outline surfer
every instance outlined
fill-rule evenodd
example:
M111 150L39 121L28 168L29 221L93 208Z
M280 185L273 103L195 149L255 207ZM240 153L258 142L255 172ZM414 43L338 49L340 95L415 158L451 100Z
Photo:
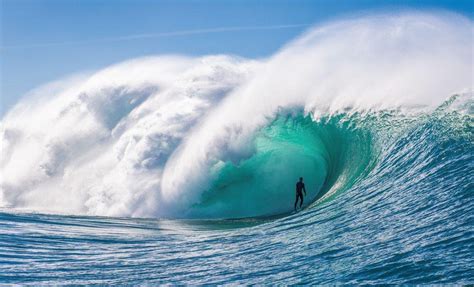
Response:
M303 179L301 176L299 180L296 184L296 198L294 206L295 212L297 208L297 205L298 201L301 197L300 207L300 209L303 203L303 192L302 194L303 190L306 197L306 192L304 182L303 184Z

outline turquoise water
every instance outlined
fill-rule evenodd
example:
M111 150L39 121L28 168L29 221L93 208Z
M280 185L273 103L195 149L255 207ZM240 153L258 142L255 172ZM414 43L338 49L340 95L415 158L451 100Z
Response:
M235 161L218 161L212 168L212 187L204 193L200 203L193 206L192 217L242 218L247 217L272 216L292 212L294 198L294 186L299 177L304 177L307 190L306 204L313 202L327 193L337 183L337 190L345 190L370 169L376 152L373 148L371 132L350 127L350 121L343 122L344 115L320 119L318 124L309 115L305 116L301 113L281 114L267 126L257 132L254 139L254 150L249 157Z
M131 284L150 283L224 284L229 283L254 284L336 284L419 284L442 283L473 284L474 280L474 212L473 180L474 174L474 134L471 102L467 103L464 112L450 106L456 101L455 96L432 113L411 115L398 111L338 114L314 119L299 112L282 113L257 132L252 140L253 151L244 158L233 158L217 161L212 168L212 184L203 194L201 202L190 207L193 220L142 219L53 215L13 212L7 209L0 212L0 283L61 284ZM304 176L308 192L303 211L291 215L294 199L294 184L299 176Z

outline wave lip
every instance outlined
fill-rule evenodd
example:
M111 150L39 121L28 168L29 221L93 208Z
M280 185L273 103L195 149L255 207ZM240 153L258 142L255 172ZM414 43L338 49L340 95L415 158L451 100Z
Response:
M211 189L213 182L212 167L218 162L247 158L253 147L252 140L257 132L271 121L281 109L298 108L317 119L347 112L372 113L395 110L408 114L428 113L437 107L450 95L471 89L472 77L470 61L472 54L472 42L468 40L473 23L469 20L449 14L439 14L407 13L409 14L375 16L332 23L312 30L288 45L262 65L252 78L227 97L218 108L213 110L173 154L165 168L161 187L164 199L174 203L180 214L186 214L190 205L199 201L203 191Z

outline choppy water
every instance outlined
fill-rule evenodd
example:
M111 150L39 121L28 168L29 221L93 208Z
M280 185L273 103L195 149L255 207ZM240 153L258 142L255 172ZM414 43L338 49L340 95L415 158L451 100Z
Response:
M245 59L223 55L193 57L165 55L127 61L84 76L61 80L36 89L5 114L0 123L0 284L148 284L171 283L194 284L426 284L437 283L474 284L474 176L473 21L462 16L443 12L407 12L395 14L367 15L328 23L311 29L266 59ZM303 210L292 214L296 182L300 176L304 177L308 193Z
M338 158L341 162L337 166L321 164L328 171L315 170L310 172L322 172L329 180L307 179L321 191L313 197L314 203L297 214L285 214L275 217L234 220L179 220L50 215L31 213L16 213L6 209L0 215L0 283L60 284L126 284L153 283L223 284L228 283L259 284L279 283L286 284L319 284L330 283L373 284L474 283L474 205L473 182L474 171L472 101L463 104L467 112L461 113L460 108L452 109L453 97L432 113L407 117L396 112L368 115L339 115L313 122L309 117L288 114L270 123L256 138L263 148L254 157L264 156L268 149L268 138L275 139L276 147L271 149L273 153L295 151L295 146L280 149L281 142L296 144L305 157L315 156L315 160ZM250 159L247 163L229 167L230 171L219 176L215 188L227 188L223 176L231 176L234 181L237 174L260 160ZM315 152L316 143L320 143L319 150L327 153L322 156ZM292 206L294 192L290 190L288 206ZM259 200L272 203L271 193L266 201L263 195ZM209 208L209 203L194 208ZM306 163L297 159L295 166ZM266 180L261 173L258 180ZM326 140L334 144L325 145Z

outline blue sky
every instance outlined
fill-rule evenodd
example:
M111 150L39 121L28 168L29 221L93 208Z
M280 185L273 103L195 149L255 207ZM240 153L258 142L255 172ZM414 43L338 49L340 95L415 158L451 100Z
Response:
M207 1L95 0L0 0L1 22L0 64L1 68L0 117L26 92L42 84L75 73L94 70L128 59L147 55L170 54L203 55L221 53L253 58L271 55L287 42L297 36L310 25L353 14L410 9L422 10L433 9L445 9L460 13L472 19L474 0L401 1L382 1L378 0L338 1L323 0L315 1L289 0L247 1Z

